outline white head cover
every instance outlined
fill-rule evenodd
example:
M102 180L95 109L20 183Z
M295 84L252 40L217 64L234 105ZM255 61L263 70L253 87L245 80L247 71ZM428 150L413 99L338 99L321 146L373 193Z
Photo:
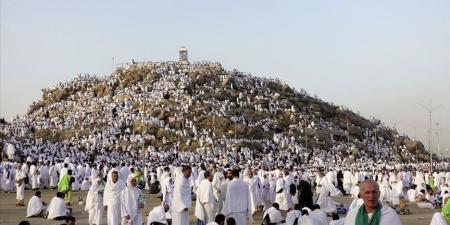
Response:
M99 184L101 181L101 179L97 177L97 178L94 179L94 181L91 186L91 189L96 190L98 189L100 185Z
M42 202L40 198L36 196L33 196L30 200L28 204L27 211L27 213L26 217L29 217L34 216L38 214L43 210L43 206Z
M68 157L67 156L64 160L64 163L70 164L71 162L70 158Z
M127 179L126 183L128 187L131 187L131 180L136 178L134 174L129 174L127 178Z
M116 201L120 199L120 195L121 191L125 188L125 183L124 181L120 179L120 172L115 169L113 169L109 171L107 178L107 182L105 186L105 195L104 197L105 205L109 205L107 204L112 201ZM115 184L112 180L112 174L114 171L118 173L119 178Z
M132 173L127 178L127 186L121 193L120 199L121 198L122 217L128 215L129 215L132 221L134 220L138 213L138 202L135 200L138 198L139 192L137 192L138 188L132 186L131 184L131 180L136 178L135 177Z
M98 190L100 189L99 182L102 180L99 178L95 178L93 183L91 187L89 189L86 199L85 211L90 211L88 210L92 209L98 205L96 204L99 200Z

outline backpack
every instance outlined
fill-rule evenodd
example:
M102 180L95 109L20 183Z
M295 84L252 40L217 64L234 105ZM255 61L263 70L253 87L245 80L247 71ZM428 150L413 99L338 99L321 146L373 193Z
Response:
M289 192L291 195L295 195L297 190L296 189L295 183L294 185L293 183L289 185Z

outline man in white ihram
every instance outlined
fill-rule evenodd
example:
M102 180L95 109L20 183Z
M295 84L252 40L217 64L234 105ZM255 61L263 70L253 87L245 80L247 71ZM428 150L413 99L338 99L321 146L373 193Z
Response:
M121 224L121 204L120 199L122 190L125 188L125 182L119 178L119 172L113 168L108 175L104 193L104 205L107 212L107 225L117 225Z
M37 190L34 197L30 198L27 209L27 213L26 217L41 216L42 214L45 210L46 209L45 204L42 200L41 197L41 192Z
M172 225L189 225L189 209L191 206L192 199L191 198L191 187L192 189L190 177L192 172L191 166L183 166L182 173L177 176L175 180L173 197L172 218Z
M323 172L319 170L319 173L320 181L318 186L319 194L318 198L316 202L320 207L320 209L327 213L337 212L336 211L336 202L335 202L329 197L332 196L340 196L341 192L336 188L332 182L333 177L333 173L331 171L326 174L328 175L323 176Z
M151 210L147 218L147 225L167 225L168 223L166 215L169 210L170 206L165 202L163 202L163 204L159 206L153 208L152 212Z
M272 224L276 225L280 224L284 224L285 220L283 220L283 218L279 209L279 207L278 203L273 203L271 207L266 210L263 215L263 220L265 219L268 214L269 223Z
M211 182L213 177L210 171L204 171L204 177L205 179L201 181L197 190L197 196L195 210L195 216L201 221L205 224L209 223L214 221L215 212L216 208L216 200L214 196L214 192L213 187Z
M372 180L365 180L360 185L360 195L364 202L364 204L357 209L351 210L347 215L345 221L345 225L401 225L400 219L396 212L390 207L383 204L379 202L380 192L378 184Z
M57 192L55 197L51 200L47 209L48 213L47 219L49 220L53 219L58 220L64 219L67 214L67 210L66 205L64 201L64 194L61 192Z
M231 217L235 219L237 225L247 225L247 217L252 221L252 215L255 211L252 201L249 188L247 184L243 181L239 179L239 170L233 170L232 172L233 180L228 184L226 196L222 212L227 218Z

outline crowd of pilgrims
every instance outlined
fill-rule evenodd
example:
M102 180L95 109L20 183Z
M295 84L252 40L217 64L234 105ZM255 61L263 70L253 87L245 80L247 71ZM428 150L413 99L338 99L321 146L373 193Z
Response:
M44 215L49 219L67 219L68 208L78 200L71 200L72 191L88 191L84 202L90 224L141 224L146 221L146 224L189 224L189 210L193 211L200 224L214 224L216 217L228 219L233 218L237 224L247 224L257 211L263 211L263 217L268 219L270 223L303 224L344 224L343 214L356 210L364 203L360 196L359 184L368 178L378 182L380 190L379 201L398 209L398 213L408 212L401 206L406 202L417 204L418 208L444 208L449 195L450 172L438 169L448 166L444 163L435 163L433 172L427 163L396 164L367 170L353 166L303 169L300 165L265 167L252 164L211 164L196 162L188 166L180 164L166 164L162 163L143 167L128 163L116 164L112 163L90 165L72 161L68 157L51 165L46 161L35 160L29 156L24 163L3 161L1 165L1 189L6 192L16 192L18 206L25 206L24 192L26 188L33 190L46 189L53 189L56 195L46 207L42 202L39 191L28 201L27 217ZM150 210L145 207L145 192L161 195L161 205ZM354 200L348 207L336 202L330 197L336 197L349 194ZM235 180L242 182L244 186L234 186L230 191L230 184ZM441 212L442 218L450 219L450 210ZM104 213L107 215L107 221L101 221ZM282 217L281 211L287 212L286 219ZM144 213L149 212L146 220ZM192 198L194 202L191 210Z
M359 149L357 160L362 163L366 162L371 164L381 162L388 158L392 161L400 161L399 155L392 152L399 152L415 161L415 157L403 145L394 150L394 143L379 136L372 129L362 128L365 137L347 139L347 129L323 118L307 108L301 108L285 99L281 100L277 91L273 90L269 84L285 85L281 81L265 78L259 78L236 71L225 71L219 63L201 62L188 64L177 62L148 62L128 64L107 77L100 77L89 75L81 75L70 81L58 83L53 89L44 89L45 98L49 103L28 114L15 118L9 123L0 123L0 131L6 142L12 144L26 155L39 156L38 159L54 162L56 158L70 157L74 161L83 161L95 154L95 163L102 161L122 163L116 160L126 158L128 163L135 161L144 155L148 159L171 161L176 155L176 160L184 162L194 162L199 161L198 155L183 155L179 146L188 146L194 141L198 143L197 152L222 163L231 163L237 155L235 146L242 143L263 145L263 150L258 153L251 153L254 149L243 149L247 152L241 160L267 161L267 164L286 161L296 161L305 162L313 160L316 166L323 163L324 159L333 159L333 163L354 160L353 152ZM199 124L200 117L229 118L236 125L258 129L274 135L268 138L250 139L236 135L219 134L213 125L204 127ZM307 129L332 131L331 143L332 147L322 148L317 145L306 148L304 138ZM51 131L50 136L62 133L73 134L64 140L56 141L35 137L35 131ZM162 137L146 132L136 131L132 128L137 122L165 131L166 135ZM137 71L144 71L148 78L130 85L125 85L124 74L131 74ZM293 121L288 130L280 131L276 119L285 112L289 112ZM200 79L191 74L214 73L214 78L210 82L198 83ZM260 120L256 120L248 115L235 112L247 110L259 112L266 116ZM66 98L52 101L54 92L68 93ZM225 90L235 94L221 98L212 97L211 93L229 93ZM307 92L291 89L292 93L298 96L308 96ZM385 125L372 118L373 123L380 129L388 129ZM321 143L320 135L316 135L307 142ZM97 91L100 86L104 88L108 94L101 94ZM162 118L154 115L154 112L160 112L166 116ZM154 163L150 161L137 160L141 163ZM225 81L233 79L231 85ZM181 127L174 125L181 122ZM363 152L360 148L369 149ZM158 142L158 145L148 144Z
M1 189L6 192L17 192L18 206L24 206L24 187L34 190L45 188L57 189L57 195L45 210L48 219L64 217L68 206L72 203L71 191L89 191L85 202L91 224L101 224L103 209L107 208L107 224L117 224L125 218L130 224L141 224L144 209L142 190L161 194L162 205L151 210L147 219L148 224L153 222L182 224L186 221L178 210L190 209L191 194L196 196L195 216L204 224L214 222L216 214L235 219L238 224L245 224L257 210L270 215L272 223L279 223L283 218L272 215L280 210L297 212L287 214L286 223L291 224L292 218L303 221L311 220L310 224L328 224L327 215L332 216L362 205L358 195L358 184L368 178L377 181L380 187L380 200L399 207L402 198L416 203L423 208L443 207L450 178L446 162L435 162L432 172L429 163L419 163L402 145L396 151L408 156L415 162L401 162L399 155L394 153L394 143L377 136L371 129L365 129L363 138L342 141L332 136L332 148L307 147L291 132L273 132L273 137L262 139L250 139L217 134L214 127L198 128L198 117L192 112L200 105L209 105L203 108L202 115L231 118L234 123L250 127L258 127L267 132L276 129L275 115L288 111L298 122L289 126L289 131L296 130L305 135L306 128L318 130L328 129L346 135L345 129L307 110L300 109L278 98L268 84L274 82L281 85L280 81L264 78L257 78L235 71L224 71L219 63L146 62L129 64L107 77L80 75L71 81L59 83L55 88L47 90L48 96L43 97L51 100L51 93L57 91L70 94L64 99L52 102L8 123L0 122L1 142L6 159L0 165ZM180 137L177 142L162 136L160 148L150 144L158 138L150 133L135 132L129 126L136 121L159 128ZM245 205L247 211L243 214L240 195L242 191L229 195L236 200L227 202L228 195L227 186L233 177L232 172L244 183L251 197ZM62 142L35 137L37 130L50 130L54 134L74 131L74 135ZM146 70L149 79L127 86L121 81L123 74ZM192 72L214 71L219 80L198 84ZM233 113L237 110L250 109L269 116L256 122L243 114ZM352 195L355 200L349 208L333 201L329 196ZM235 90L236 98L215 99L210 94L224 89ZM191 165L191 175L183 182L176 179L182 175L182 165ZM261 152L246 147L235 147L240 143L258 143L265 147ZM180 151L181 144L189 145L192 140L200 144L192 151ZM374 154L361 150L355 158L351 153L362 144ZM37 195L33 202L34 214L42 212ZM170 116L166 118L152 116L151 111L167 112ZM111 94L100 94L96 91L100 85ZM292 89L296 95L309 96L306 92ZM387 127L373 119L375 125L383 130ZM180 129L172 125L177 121L183 124ZM342 220L330 221L339 225ZM174 104L165 104L168 98ZM314 137L316 143L320 137Z

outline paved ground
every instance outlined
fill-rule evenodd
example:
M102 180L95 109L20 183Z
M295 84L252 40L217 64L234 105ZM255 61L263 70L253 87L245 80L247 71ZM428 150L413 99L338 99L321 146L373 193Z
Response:
M11 225L18 224L18 222L25 219L31 222L32 225L57 224L59 223L41 218L25 218L26 211L26 207L16 207L15 193L0 193L0 225ZM411 211L411 215L401 216L402 225L426 225L430 224L432 214L439 210L419 209L413 204L409 204L408 207ZM86 212L84 212L84 206L79 206L77 200L79 196L86 197L87 192L74 192L72 205L73 211L73 216L75 216L77 220L76 224L81 225L86 225L88 216ZM144 212L146 213L156 206L160 204L160 200L154 195L146 195L146 199L147 203ZM42 190L42 199L48 204L50 200L55 194L55 192L47 190ZM254 225L257 225L261 224L262 213L257 213L254 217ZM338 201L348 205L350 203L350 199L346 197L335 199ZM34 192L26 190L25 200L26 204ZM191 209L191 224L194 224L194 215L193 217L194 206ZM104 215L104 222L106 219Z

